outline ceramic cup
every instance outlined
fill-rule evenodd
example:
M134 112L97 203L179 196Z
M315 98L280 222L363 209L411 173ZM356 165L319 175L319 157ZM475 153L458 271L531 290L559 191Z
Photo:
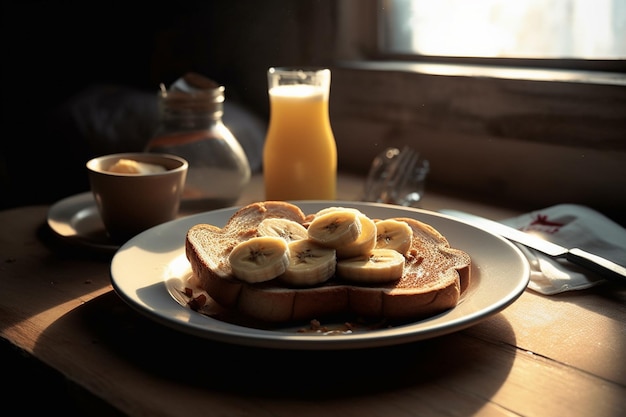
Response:
M101 156L89 160L86 165L92 192L106 230L113 241L123 243L144 230L176 218L179 210L182 191L185 183L189 163L185 159L173 155L153 153L121 153ZM160 171L154 167L162 167Z

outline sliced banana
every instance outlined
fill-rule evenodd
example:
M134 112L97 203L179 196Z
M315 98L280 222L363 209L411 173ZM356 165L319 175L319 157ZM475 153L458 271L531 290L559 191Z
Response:
M404 272L404 268L405 260L404 256L394 249L373 249L370 253L347 259L337 261L336 271L338 276L346 280L364 283L381 283L393 281L401 278Z
M387 219L376 222L377 233L376 242L376 248L386 248L395 250L404 256L411 247L413 234L412 228L405 222L393 219Z
M359 212L352 209L344 209L338 208L333 210L329 210L319 215L316 215L309 225L308 230L308 237L316 242L328 247L335 248L350 244L356 241L361 233L362 226L359 216Z
M263 236L276 236L284 239L288 242L295 240L304 239L308 239L308 230L301 224L292 220L284 218L266 218L259 223L257 230L258 235Z
M249 283L255 283L267 281L277 277L285 272L289 264L289 255L287 243L285 239L275 236L263 236L251 238L236 245L231 252L228 258L235 276L240 279Z
M359 214L358 218L360 219L361 225L361 232L357 239L353 243L343 246L337 247L336 252L337 258L340 259L350 258L369 253L376 246L377 232L377 227L375 222L364 214Z
M320 216L331 212L342 211L352 211L356 213L357 214L361 214L361 213L358 209L354 208L350 208L338 206L330 206L332 207L327 207L323 209L322 209L315 213L315 216Z
M309 286L319 284L324 282L331 278L335 273L336 263L336 254L334 249L322 246L309 239L301 239L288 243L289 255L289 264L285 272L280 278L284 282L290 285L297 286Z

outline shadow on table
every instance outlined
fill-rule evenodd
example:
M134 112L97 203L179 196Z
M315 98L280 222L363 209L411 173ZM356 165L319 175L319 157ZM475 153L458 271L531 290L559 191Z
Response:
M153 322L131 309L113 292L109 292L73 310L48 329L41 337L51 339L63 338L56 330L67 326L82 327L81 331L91 336L91 340L83 342L87 355L93 356L89 349L103 349L118 357L121 366L137 368L159 379L164 378L177 384L227 393L231 392L259 398L282 398L319 404L359 397L361 401L370 401L369 396L376 394L405 395L396 393L410 388L412 397L419 396L427 402L434 388L451 401L450 407L454 407L455 402L461 402L464 412L472 414L468 407L479 409L488 401L506 379L515 357L515 337L509 323L500 314L491 318L492 326L495 319L499 339L506 339L507 343L486 343L464 331L419 342L387 347L337 351L279 350L246 347L215 342L177 331ZM494 361L498 361L499 367L490 366ZM490 372L487 378L482 374Z

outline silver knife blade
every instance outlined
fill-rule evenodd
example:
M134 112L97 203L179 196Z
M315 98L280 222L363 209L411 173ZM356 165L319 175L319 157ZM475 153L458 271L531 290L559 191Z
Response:
M543 253L556 258L564 258L571 262L596 272L606 278L620 281L626 284L626 267L605 258L585 251L578 248L573 248L569 249L560 245L545 240L540 237L527 233L501 223L472 214L456 210L442 209L439 212L459 219L481 229L519 243Z

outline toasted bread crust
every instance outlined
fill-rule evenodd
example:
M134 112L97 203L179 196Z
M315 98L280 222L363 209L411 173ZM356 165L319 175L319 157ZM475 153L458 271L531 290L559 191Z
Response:
M217 303L228 309L234 309L252 318L268 322L287 322L316 319L335 314L350 313L368 318L400 320L430 316L454 307L459 301L461 294L469 285L471 259L465 252L450 247L447 239L431 226L412 218L396 218L409 224L413 230L413 240L405 265L405 273L399 281L384 285L366 286L343 282L337 276L322 285L309 288L288 288L274 280L260 284L249 284L234 278L227 261L228 255L236 244L255 235L258 223L265 217L285 217L304 224L309 218L296 206L283 202L260 202L244 207L236 212L223 228L201 224L193 226L186 235L186 254L198 283Z

